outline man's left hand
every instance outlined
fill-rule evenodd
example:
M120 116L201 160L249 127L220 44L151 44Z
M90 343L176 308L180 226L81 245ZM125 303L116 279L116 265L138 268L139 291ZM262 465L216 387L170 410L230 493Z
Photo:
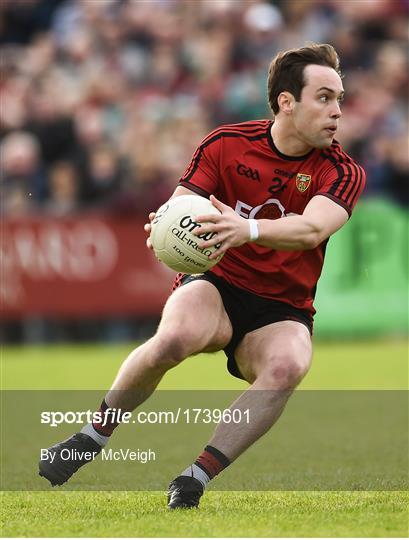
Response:
M217 233L212 239L199 242L200 248L208 248L220 243L221 245L209 258L214 259L223 254L230 248L240 246L250 241L250 233L248 221L244 218L240 217L233 209L220 201L214 195L210 195L210 200L214 207L219 210L222 214L216 214L202 215L197 217L197 223L204 223L192 233L197 236L208 233Z

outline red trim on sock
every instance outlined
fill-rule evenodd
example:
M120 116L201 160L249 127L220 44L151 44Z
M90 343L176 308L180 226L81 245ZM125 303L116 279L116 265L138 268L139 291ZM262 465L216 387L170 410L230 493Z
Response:
M100 421L93 420L92 425L96 432L102 435L107 437L111 436L116 427L120 424L122 413L121 409L115 409L109 408L104 399L100 407L97 412L100 413L101 419Z
M218 474L225 468L225 465L222 463L214 456L210 453L208 451L204 450L195 461L195 464L201 467L208 475L210 479L214 478Z

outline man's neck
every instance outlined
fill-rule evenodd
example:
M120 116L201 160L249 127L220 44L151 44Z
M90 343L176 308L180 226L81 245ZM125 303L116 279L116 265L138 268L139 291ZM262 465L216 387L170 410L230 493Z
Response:
M309 145L298 137L294 129L288 126L283 126L281 122L276 119L271 128L271 135L274 143L279 152L290 157L299 157L307 154L313 147Z

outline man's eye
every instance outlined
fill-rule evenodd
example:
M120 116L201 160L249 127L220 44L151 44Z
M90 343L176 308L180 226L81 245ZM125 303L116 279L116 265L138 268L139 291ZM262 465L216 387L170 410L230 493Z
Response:
M328 96L324 95L323 95L319 97L320 101L325 102L329 101L328 100Z

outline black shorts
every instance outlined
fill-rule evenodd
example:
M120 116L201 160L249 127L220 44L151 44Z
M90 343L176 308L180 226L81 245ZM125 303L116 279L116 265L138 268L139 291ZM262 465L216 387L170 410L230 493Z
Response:
M231 322L233 331L232 339L224 349L228 360L227 365L229 372L237 378L244 379L239 370L235 358L235 352L236 348L246 334L252 331L270 324L285 320L293 320L304 324L312 335L313 318L308 311L296 308L289 304L262 297L250 292L232 285L223 279L210 272L201 274L185 275L179 275L176 280L174 288L198 280L205 280L213 284L219 291L227 314Z

